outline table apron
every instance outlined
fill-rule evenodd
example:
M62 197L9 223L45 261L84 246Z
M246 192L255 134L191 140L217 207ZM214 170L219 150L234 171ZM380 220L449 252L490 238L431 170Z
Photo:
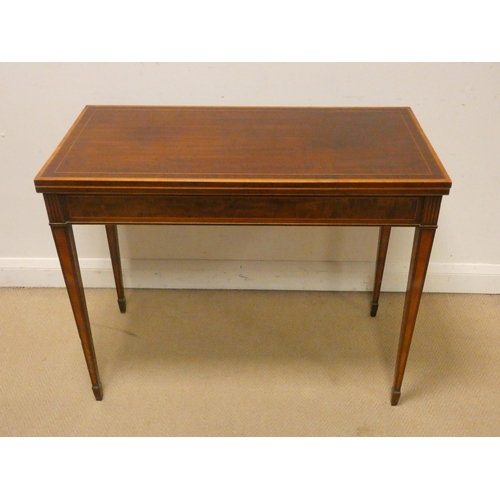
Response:
M418 225L431 199L441 201L441 197L397 196L338 196L262 195L133 195L71 194L65 195L45 194L50 223L66 222L84 224L114 223L133 224L290 224L389 225L401 225L405 226Z

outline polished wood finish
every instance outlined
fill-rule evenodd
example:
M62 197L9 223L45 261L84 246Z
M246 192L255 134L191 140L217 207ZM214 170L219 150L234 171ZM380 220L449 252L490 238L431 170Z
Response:
M73 223L103 223L110 220L122 223L216 224L296 224L319 225L331 224L342 225L376 225L386 222L395 225L412 225L418 221L422 208L422 199L417 197L386 197L367 196L361 197L349 196L339 197L314 195L310 196L278 194L274 195L229 194L225 195L121 195L68 195L66 199L68 207L68 215Z
M71 224L105 224L107 233L120 310L126 311L116 224L252 224L361 225L382 227L379 241L372 313L376 313L391 226L414 226L416 233L391 402L397 404L422 290L442 196L449 193L451 182L410 108L284 108L87 106L35 179L36 190L43 194L96 397L102 397L90 327L71 228Z
M324 194L413 194L442 195L448 193L451 183L409 108L248 108L87 106L35 181L38 191L87 193L92 192L165 194L180 193L227 194L234 191L259 194L268 189L273 196L280 190L289 194L319 193Z
M379 300L383 275L386 259L391 230L391 226L381 226L379 234L379 240L377 253L375 277L372 304L370 315L375 318L378 310Z

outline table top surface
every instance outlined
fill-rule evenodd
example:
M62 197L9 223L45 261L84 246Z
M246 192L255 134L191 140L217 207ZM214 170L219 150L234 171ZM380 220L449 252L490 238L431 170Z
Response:
M35 179L37 191L55 193L109 189L137 191L158 188L170 189L207 187L246 188L287 187L291 189L312 188L323 190L364 189L447 194L452 184L449 177L410 109L406 107L338 108L282 107L192 107L130 106L87 106Z

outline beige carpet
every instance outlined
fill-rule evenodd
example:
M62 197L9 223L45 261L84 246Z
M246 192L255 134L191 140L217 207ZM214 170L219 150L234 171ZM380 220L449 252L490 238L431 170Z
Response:
M95 402L65 289L0 289L0 436L500 436L500 296L427 294L423 298L398 408L390 406L390 393L404 294L383 293L377 319L369 317L370 297L364 293L310 292L127 290L128 312L120 315L113 290L93 289L86 292L105 400Z

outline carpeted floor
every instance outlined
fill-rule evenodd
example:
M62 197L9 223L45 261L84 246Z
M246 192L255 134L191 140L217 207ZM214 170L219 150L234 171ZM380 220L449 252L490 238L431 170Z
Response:
M398 407L390 407L390 394L404 295L393 293L383 293L377 318L369 317L370 297L364 293L318 292L151 290L127 290L127 314L120 314L113 289L90 289L86 291L105 400L96 403L65 289L0 289L0 436L500 436L500 295L424 294Z

